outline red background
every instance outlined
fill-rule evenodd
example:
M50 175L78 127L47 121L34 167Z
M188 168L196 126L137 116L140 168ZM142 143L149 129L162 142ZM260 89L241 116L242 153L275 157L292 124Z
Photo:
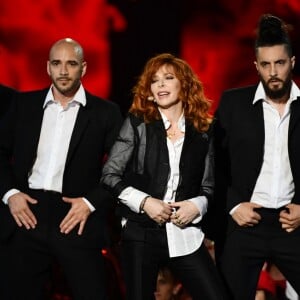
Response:
M180 56L187 60L197 73L204 84L207 95L214 101L214 109L221 93L224 89L257 82L257 75L253 64L254 58L253 43L255 35L255 28L260 15L264 13L273 13L294 26L292 35L296 57L299 50L296 40L300 27L300 2L296 0L237 0L233 1L219 0L108 0L21 0L5 1L0 2L0 61L1 65L0 82L20 90L28 90L45 87L50 83L45 69L49 48L55 40L66 37L72 37L82 44L85 50L88 64L88 72L82 82L92 92L102 97L118 102L125 113L131 101L130 91L146 60L153 55L162 52L170 52ZM298 65L294 72L296 81L300 74Z

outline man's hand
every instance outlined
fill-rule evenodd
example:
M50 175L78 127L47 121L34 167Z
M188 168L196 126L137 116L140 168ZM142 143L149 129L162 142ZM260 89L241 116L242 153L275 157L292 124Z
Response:
M36 204L38 201L32 198L28 195L24 193L20 192L17 193L9 197L8 201L8 205L11 213L16 222L19 227L25 226L26 229L34 229L37 223L36 217L30 209L27 202L31 203L32 204Z
M261 219L261 216L253 209L258 208L262 207L261 206L257 204L249 202L243 202L238 205L238 206L235 211L231 215L235 222L240 226L247 227L251 226L251 227L257 224L258 224Z
M162 224L169 220L170 217L172 212L171 206L161 200L155 198L149 197L148 197L143 208L143 209L148 216L152 219L159 224Z
M287 232L291 232L300 226L300 205L291 203L291 204L286 205L287 210L284 210L280 212L279 219L282 225L282 228L286 230Z
M91 214L91 212L89 208L85 202L82 198L74 198L62 197L63 201L71 204L71 207L68 213L63 220L60 225L60 229L61 233L63 233L68 234L73 228L79 224L78 236L79 235L83 234L84 227L89 215Z
M180 201L172 203L171 206L177 210L172 214L171 219L172 223L180 227L184 227L185 226L191 222L197 217L201 214L200 213L196 205L191 201L186 200L184 201Z

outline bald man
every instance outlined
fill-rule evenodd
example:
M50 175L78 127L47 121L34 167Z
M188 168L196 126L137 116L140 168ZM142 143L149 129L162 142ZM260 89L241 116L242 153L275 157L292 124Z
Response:
M86 74L87 66L81 44L69 38L58 41L51 47L47 64L47 72L52 82L50 88L39 91L20 93L0 130L0 197L5 205L6 211L15 226L2 234L10 236L12 276L6 278L10 290L8 299L21 300L27 299L34 300L46 299L44 287L53 261L58 261L65 275L74 299L82 299L94 300L107 299L105 288L105 275L101 249L103 245L105 232L105 212L111 200L99 184L102 170L102 160L111 147L119 130L122 120L119 108L114 104L94 96L84 89L80 79ZM0 228L3 232L7 228Z

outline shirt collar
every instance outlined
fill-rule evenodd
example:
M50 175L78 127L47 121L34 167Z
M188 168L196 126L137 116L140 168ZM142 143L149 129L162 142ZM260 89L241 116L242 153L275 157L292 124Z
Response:
M76 102L82 105L82 106L86 106L86 95L82 84L80 84L80 86L73 98L69 103ZM44 102L43 107L44 108L50 103L52 102L56 102L54 98L52 90L53 86L52 84L47 94L46 98Z
M254 97L253 104L254 104L260 100L266 100L266 96L265 91L263 87L262 82L260 82L256 90L255 96ZM290 94L290 98L288 98L292 101L297 100L297 97L300 97L300 90L293 80L292 83Z
M178 124L178 128L179 128L181 132L185 132L185 120L184 113L182 113L177 123ZM162 119L165 129L166 131L171 125L171 124L169 120L167 118L162 112L160 109L159 111L161 115Z

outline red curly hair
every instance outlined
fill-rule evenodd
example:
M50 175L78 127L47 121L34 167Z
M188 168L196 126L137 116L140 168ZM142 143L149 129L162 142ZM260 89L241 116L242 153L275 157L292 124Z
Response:
M160 119L161 117L156 104L154 101L149 101L147 97L152 97L151 88L152 79L159 68L165 65L172 68L174 74L181 84L181 89L178 98L183 103L184 113L186 120L191 123L199 132L203 132L207 131L212 120L209 110L211 105L210 101L205 97L202 84L187 62L168 53L163 53L151 58L146 64L142 73L133 89L133 102L129 111L133 114L139 117L142 117L146 123Z

